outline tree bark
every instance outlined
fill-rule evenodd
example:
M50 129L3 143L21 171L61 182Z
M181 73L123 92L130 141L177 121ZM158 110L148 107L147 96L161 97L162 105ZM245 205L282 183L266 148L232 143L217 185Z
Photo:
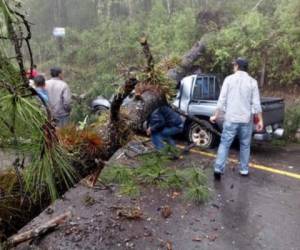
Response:
M39 227L33 229L13 236L9 238L8 243L11 246L15 246L23 242L40 236L55 228L59 225L63 223L64 223L65 220L71 217L71 212L69 211L54 218L44 224L39 226Z
M127 106L130 124L130 128L135 132L139 132L143 131L143 125L146 120L151 113L160 106L166 103L166 98L161 92L155 91L155 87L151 91L151 87L147 90L151 83L151 79L153 78L154 70L154 59L151 52L150 47L146 38L142 37L140 40L140 43L143 49L143 52L146 59L146 67L145 71L147 78L144 82L139 84L142 90L143 88L142 84L149 84L148 86L144 85L146 91L138 92L136 88L135 93L136 97L134 101L130 103L128 107Z
M94 23L95 26L98 22L99 20L99 8L100 10L99 4L100 0L93 0L93 4L94 10L93 8L94 14L94 19L93 17Z
M260 87L262 87L263 88L265 84L266 68L266 64L267 56L265 55L263 55L262 62L261 70L260 83Z
M187 75L192 73L194 63L204 54L206 47L205 43L202 38L200 41L196 42L190 50L182 57L181 62L178 66L174 69L169 70L168 74L167 74L169 78L176 81L177 82Z
M145 122L149 116L154 110L163 105L167 104L164 94L154 90L149 89L141 93L135 93L137 97L135 101L131 102L128 107L128 111L129 115L130 125L133 130L137 132L143 131L143 126ZM176 68L169 71L167 75L171 80L175 80L175 85L185 76L193 72L194 68L194 64L203 54L205 50L205 44L203 40L200 40L182 57L181 62ZM140 41L146 60L146 72L149 78L145 80L151 84L151 78L154 71L154 60L148 43L146 38L141 38Z

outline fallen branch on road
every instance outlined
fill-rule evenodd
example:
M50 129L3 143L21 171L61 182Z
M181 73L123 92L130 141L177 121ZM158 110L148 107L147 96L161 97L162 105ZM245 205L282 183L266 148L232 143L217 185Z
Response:
M46 234L49 230L54 229L59 225L64 223L66 219L70 218L72 214L71 213L70 211L67 212L58 216L54 218L42 225L38 227L22 233L13 236L9 238L8 243L9 246L16 246L21 243L40 236Z
M209 131L219 136L221 136L221 134L218 130L211 128L207 127L207 125L200 119L194 116L190 115L187 113L181 110L177 107L173 105L171 105L171 107L174 111L183 116L197 123Z

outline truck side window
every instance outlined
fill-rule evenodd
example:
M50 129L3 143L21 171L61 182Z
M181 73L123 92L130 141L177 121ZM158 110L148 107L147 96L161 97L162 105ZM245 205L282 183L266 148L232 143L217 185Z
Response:
M194 88L193 93L193 100L196 100L194 101L200 100L202 96L202 92L203 78L197 78Z
M195 84L193 92L193 100L197 101L200 100L211 100L211 97L213 93L213 91L211 91L211 78L207 77L203 76L205 77L198 77Z
M209 99L209 79L208 77L204 77L203 79L202 92L203 93L202 96L203 99Z
M219 95L220 90L217 78L212 76L199 76L197 79L195 84L194 87L192 99L195 101L204 100L217 100Z

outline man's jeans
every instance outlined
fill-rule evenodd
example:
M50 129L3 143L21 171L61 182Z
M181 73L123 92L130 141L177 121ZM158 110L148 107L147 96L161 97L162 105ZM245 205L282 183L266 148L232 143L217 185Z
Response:
M165 145L164 142L165 141L170 145L175 147L175 141L171 137L182 132L182 128L180 127L166 127L161 131L157 132L153 132L151 135L152 142L157 150L159 150L163 149Z
M224 173L226 161L228 156L229 149L236 135L238 136L240 143L240 171L248 171L248 165L250 157L250 149L252 136L253 128L252 122L248 123L238 123L224 122L223 126L223 130L221 138L221 142L218 149L218 152L214 167L215 172Z

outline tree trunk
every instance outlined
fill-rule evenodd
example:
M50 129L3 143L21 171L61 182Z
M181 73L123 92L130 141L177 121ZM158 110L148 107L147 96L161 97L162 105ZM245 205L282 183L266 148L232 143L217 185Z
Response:
M172 8L173 8L171 0L166 0L167 8L169 17L170 15L171 17L172 12Z
M166 103L165 97L160 91L155 91L155 87L151 88L151 81L154 71L154 59L150 50L150 48L146 38L144 37L140 39L140 43L143 49L143 52L147 62L145 72L148 78L144 81L150 83L149 85L144 85L144 87L142 82L138 85L141 91L137 91L137 88L135 92L136 97L134 101L130 103L128 107L127 106L130 124L130 128L136 132L143 131L143 125L146 120L151 113L160 106Z
M127 0L127 5L128 11L129 19L131 19L133 14L133 5L132 0Z
M169 78L176 81L177 82L187 75L192 73L194 63L204 54L206 47L205 42L201 39L200 41L196 42L192 48L182 57L181 62L178 66L174 69L169 70L168 75Z
M261 70L260 83L260 87L262 87L263 88L265 84L266 69L267 57L266 55L263 55L262 62Z
M99 1L101 0L94 0L94 11L95 15L94 13L95 17L94 15L95 25L98 23L99 17Z
M156 91L155 88L152 89L145 87L145 91L141 93L136 93L136 100L130 103L128 107L128 114L131 128L136 132L143 131L143 127L147 119L152 112L159 107L167 103L165 97L162 93ZM191 73L194 69L193 65L203 54L205 50L205 43L201 40L200 40L182 57L181 62L175 69L170 70L167 74L171 80L175 80L174 85L178 83L183 77ZM149 46L146 39L142 38L140 41L147 62L146 67L146 71L151 79L154 69L154 61Z

